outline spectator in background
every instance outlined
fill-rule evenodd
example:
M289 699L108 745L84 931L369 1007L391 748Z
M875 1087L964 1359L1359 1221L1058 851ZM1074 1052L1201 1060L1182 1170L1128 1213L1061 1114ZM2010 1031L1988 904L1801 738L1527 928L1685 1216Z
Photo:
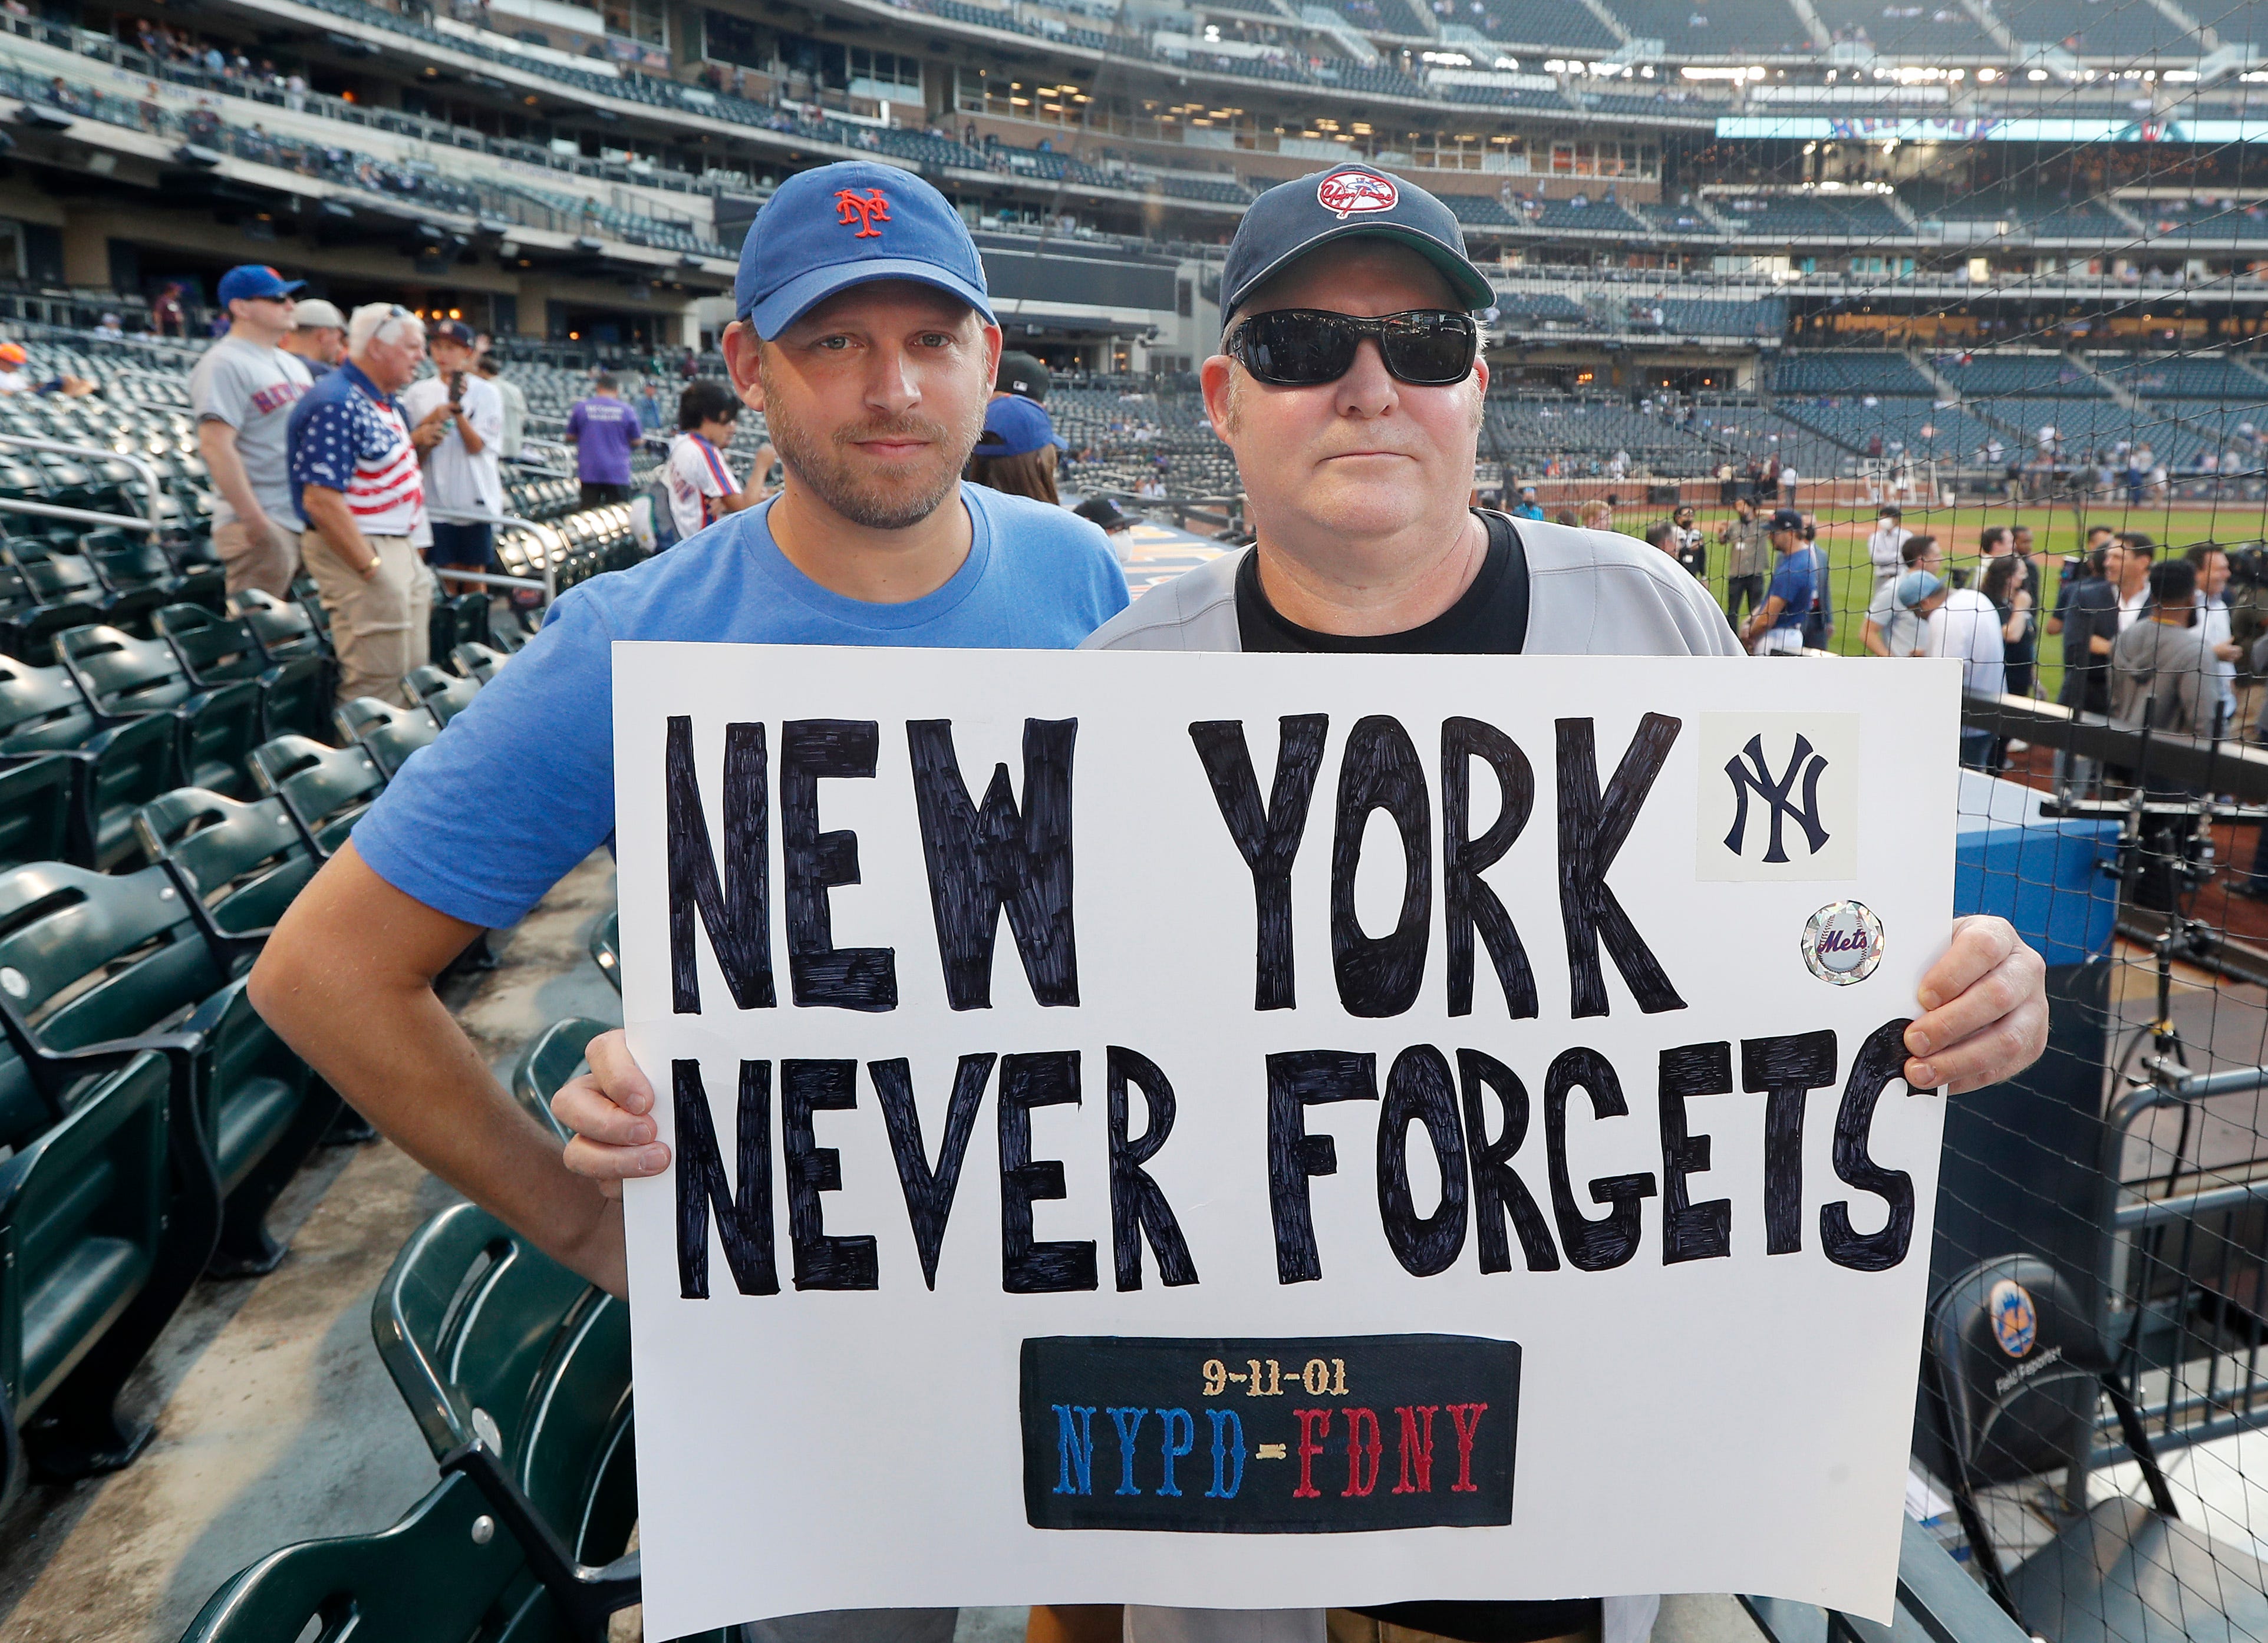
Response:
M28 352L20 343L0 342L0 395L15 395L33 391L33 385L23 369L28 362Z
M1795 654L1803 648L1804 626L1818 597L1815 551L1804 542L1802 517L1793 508L1780 508L1771 515L1767 526L1770 545L1779 559L1762 606L1757 608L1743 636L1744 642L1756 655Z
M441 437L438 424L426 424L416 439L394 396L410 385L425 357L424 330L415 314L395 305L372 304L357 308L349 321L349 360L302 397L289 424L290 474L298 514L307 521L300 549L328 614L338 662L340 701L367 696L407 706L401 678L427 660L433 579L412 544L424 522L423 475L416 456L419 440L431 444Z
M2228 733L2237 711L2234 675L2241 648L2233 639L2229 608L2223 596L2233 570L2228 554L2216 547L2201 546L2190 549L2184 557L2195 571L2204 644L2210 655L2213 710L2207 733L2217 739Z
M2111 660L2111 715L2114 719L2171 736L2210 735L2215 715L2214 660L2198 606L2198 568L2184 558L2151 566L2146 578L2146 601L2143 613L2116 641ZM2135 906L2155 910L2170 910L2176 903L2176 865L2184 853L2183 821L2177 816L2145 814L2132 899ZM2178 799L2192 796L2190 786L2150 769L2146 750L2141 769L2113 771L2156 799Z
M1671 521L1676 532L1675 556L1679 564L1699 580L1706 581L1706 545L1705 534L1696 525L1696 510L1689 505L1680 505L1674 509Z
M1510 516L1515 519L1542 520L1546 517L1538 503L1536 489L1534 484L1523 484L1518 488L1516 503L1509 511Z
M114 312L105 312L94 333L97 336L107 342L122 341L125 336L119 314Z
M499 363L492 353L482 351L475 363L476 372L497 388L504 409L504 423L498 450L501 460L517 461L524 446L527 407L525 394L516 383L502 375Z
M1927 655L1958 659L1963 663L1963 692L1996 696L2006 693L2005 651L2000 618L1992 602L1977 587L1945 589L1927 615ZM1998 768L1995 740L1989 731L1963 727L1961 733L1962 763L1986 771Z
M1051 374L1044 363L1027 352L1010 350L1002 353L996 374L996 397L1001 394L1016 394L1043 404L1051 386Z
M1926 654L1926 631L1922 623L1928 613L1918 607L1942 587L1942 556L1933 537L1918 534L1901 545L1903 573L1869 605L1862 628L1862 647L1872 655L1902 659Z
M2154 547L2148 536L2136 533L2114 535L2102 553L2102 575L2075 586L2065 608L2062 637L2065 672L2058 703L2073 710L2102 713L2110 712L2110 667L2114 644L2146 597ZM2057 760L2058 778L2092 782L2094 763L2059 748Z
M758 504L769 494L762 483L775 458L770 443L760 446L744 483L735 484L724 450L733 439L743 403L725 380L696 379L681 392L678 415L679 433L673 441L665 477L676 538L681 542L723 518Z
M2110 527L2098 525L2088 528L2081 552L2066 558L2054 608L2044 623L2044 632L2052 637L2063 634L2066 613L2072 593L2081 582L2102 577L2102 554L2115 534Z
M497 515L504 511L497 446L503 434L503 402L492 385L471 372L475 334L462 320L433 321L427 328L427 346L436 373L412 383L401 397L403 415L413 430L437 426L440 434L423 452L425 498L429 510ZM431 519L427 563L438 567L481 572L497 570L493 524ZM452 593L481 586L446 582Z
M346 352L346 318L335 306L322 298L298 299L295 307L292 328L281 343L284 349L298 358L313 380L320 380L344 359Z
M1743 610L1752 615L1764 600L1765 576L1771 563L1771 547L1766 523L1760 517L1753 497L1744 495L1735 498L1735 519L1719 528L1719 538L1729 545L1726 612L1729 623L1739 631Z
M1896 505L1883 504L1878 511L1877 525L1867 539L1867 552L1874 579L1869 604L1879 599L1902 573L1905 564L1900 550L1913 534L1904 527L1902 510Z
M1049 416L1038 402L1012 393L994 394L987 407L983 431L968 465L966 477L973 483L1011 494L1061 505L1056 475L1058 448Z
M620 398L618 379L603 372L594 378L593 394L571 408L563 438L577 448L581 506L587 508L629 500L632 454L644 433L637 411Z
M295 505L289 469L288 432L296 404L313 385L305 364L281 345L294 328L298 281L286 282L272 267L244 264L224 275L216 291L231 324L227 334L207 349L191 374L189 388L201 453L215 483L212 543L225 567L228 593L254 589L287 599L300 562L298 539L304 527Z
M1581 527L1610 532L1613 528L1613 508L1610 503L1602 499L1594 498L1581 503L1577 513Z
M664 416L655 382L650 375L641 382L637 408L642 430L659 431L663 425Z
M1650 546L1655 548L1674 559L1678 556L1678 534L1674 522L1664 519L1647 526L1643 534L1643 540Z
M153 299L151 305L151 329L157 335L185 336L187 332L187 315L183 295L184 288L180 281L166 283Z
M2026 697L2033 695L2034 660L2036 651L2033 598L2024 586L2022 562L2013 554L2005 554L1989 560L1978 591L1992 604L2001 628L2007 692Z

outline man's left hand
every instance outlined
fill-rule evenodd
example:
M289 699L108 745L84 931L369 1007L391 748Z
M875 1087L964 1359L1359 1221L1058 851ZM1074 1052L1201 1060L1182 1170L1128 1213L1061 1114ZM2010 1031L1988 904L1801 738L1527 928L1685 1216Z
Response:
M1956 920L1948 949L1923 977L1917 997L1925 1013L1909 1026L1904 1040L1910 1057L1902 1075L1916 1090L1943 1087L1951 1094L1961 1094L2014 1077L2037 1059L2045 1046L2048 1027L2044 961L2002 917L1971 915Z

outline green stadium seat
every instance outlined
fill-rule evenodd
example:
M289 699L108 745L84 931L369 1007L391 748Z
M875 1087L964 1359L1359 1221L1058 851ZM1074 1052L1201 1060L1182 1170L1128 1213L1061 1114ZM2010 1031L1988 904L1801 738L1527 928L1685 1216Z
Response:
M328 659L332 654L326 629L318 626L297 601L286 601L257 589L242 591L230 596L230 611L245 620L269 662L276 663L306 656Z
M225 1197L221 1237L211 1270L229 1275L271 1270L284 1252L263 1227L266 1212L335 1116L337 1101L252 1010L239 961L257 939L213 936L192 916L173 873L160 865L121 876L48 862L0 873L0 1018L43 1049L66 1051L160 1033L188 1057L197 1129Z
M151 1428L127 1425L117 1410L118 1393L207 1265L219 1227L219 1206L207 1158L195 1138L187 1076L175 1077L167 1054L101 1047L76 1056L19 1055L14 1045L32 1049L11 1018L7 1050L0 1050L0 1140L11 1149L0 1171L0 1453L22 1449L38 1472L58 1479L90 1477L127 1465L148 1441ZM0 1471L0 1505L15 1473Z
M561 1621L549 1595L527 1572L525 1556L510 1533L499 1532L491 1511L471 1477L449 1476L395 1525L379 1533L298 1544L271 1553L233 1577L216 1592L183 1634L182 1643L586 1643Z
M428 665L413 669L403 680L404 689L413 700L431 714L438 728L446 728L451 719L470 704L482 687L478 679L456 676L441 668Z
M0 869L35 861L66 859L70 852L77 767L72 760L56 754L43 754L16 760L0 758Z
M160 590L146 589L123 595L105 587L92 561L51 539L13 537L0 544L0 550L21 573L43 608L41 620L27 624L27 640L34 641L66 629L94 621L124 628L140 625L166 597Z
M478 1206L460 1204L432 1218L404 1246L373 1300L372 1329L380 1355L442 1467L471 1477L556 1602L584 1624L637 1600L637 1554L622 1557L637 1517L631 1426L628 1307L549 1258Z
M619 994L621 988L619 947L619 910L607 914L595 928L590 939L589 951L601 972Z
M99 718L110 722L151 714L168 715L177 728L182 772L189 784L234 795L249 794L252 785L245 760L260 740L261 692L257 683L238 681L199 690L165 640L139 638L112 626L72 630L56 637L56 652Z
M490 595L484 589L455 595L437 595L429 618L429 655L447 657L460 643L485 642L490 637Z
M199 604L180 603L162 607L152 616L153 630L166 641L193 682L202 689L247 680L260 687L261 740L290 733L319 736L328 730L333 688L331 666L319 655L301 655L272 661L261 648L247 618L217 615Z
M113 599L137 598L145 593L154 594L159 603L186 602L219 608L225 595L225 577L210 570L184 576L156 541L147 534L114 528L91 532L79 540L79 549Z
M384 788L387 778L371 753L359 746L335 749L304 736L286 735L262 744L252 755L252 770L263 792L278 797L311 851L326 860L346 841L353 824Z
M432 741L440 733L435 716L424 711L399 708L373 697L358 697L339 705L335 711L335 722L344 744L364 748L372 755L387 779L391 780L412 754Z
M207 935L232 938L258 937L270 931L318 865L280 798L271 796L248 804L201 789L183 787L138 809L134 821L146 857L167 867Z
M496 674L510 659L510 655L482 644L468 642L457 645L450 653L453 665L460 674L484 685L492 682Z
M179 744L171 721L154 717L100 726L74 681L61 667L36 667L11 659L0 659L0 759L58 753L72 762L76 770L66 860L102 869L131 860L140 851L133 826L134 811L178 783Z
M86 563L70 555L51 556L43 539L10 538L0 542L0 556L31 604L26 609L12 598L7 635L11 652L41 663L52 658L52 636L69 628L105 621L108 615L102 590Z
M582 1017L570 1017L552 1023L532 1041L514 1065L509 1087L516 1101L563 1142L573 1133L553 1116L550 1101L559 1089L585 1069L587 1047L593 1038L610 1029L607 1023Z

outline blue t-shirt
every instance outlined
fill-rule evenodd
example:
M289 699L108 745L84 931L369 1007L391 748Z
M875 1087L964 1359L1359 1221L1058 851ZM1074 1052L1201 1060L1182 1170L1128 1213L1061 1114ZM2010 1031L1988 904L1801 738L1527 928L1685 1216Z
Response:
M1815 554L1812 550L1800 549L1781 556L1767 590L1767 598L1779 598L1784 605L1773 625L1775 629L1801 627L1811 608L1815 595Z
M942 587L919 600L888 605L856 600L821 588L783 556L769 531L770 504L727 517L636 568L585 582L560 597L545 626L433 743L415 754L353 830L357 851L387 882L430 907L468 922L497 929L517 923L559 879L611 836L615 822L610 645L616 639L971 648L1071 649L1129 602L1124 578L1101 530L1064 509L964 483L974 534L966 563Z
M571 407L565 431L577 438L578 476L582 483L627 485L630 480L630 455L643 432L636 409L619 399L600 395L582 400Z

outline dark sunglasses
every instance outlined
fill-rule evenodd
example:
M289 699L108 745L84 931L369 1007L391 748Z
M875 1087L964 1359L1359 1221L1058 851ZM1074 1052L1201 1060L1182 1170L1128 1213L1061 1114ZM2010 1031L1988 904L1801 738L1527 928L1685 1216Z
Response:
M1239 324L1225 348L1257 380L1272 386L1307 387L1335 382L1351 370L1362 340L1375 339L1388 372L1399 381L1416 386L1444 386L1463 381L1473 369L1478 346L1477 328L1469 313L1422 309L1370 319L1326 311L1295 309L1270 311L1250 316Z

